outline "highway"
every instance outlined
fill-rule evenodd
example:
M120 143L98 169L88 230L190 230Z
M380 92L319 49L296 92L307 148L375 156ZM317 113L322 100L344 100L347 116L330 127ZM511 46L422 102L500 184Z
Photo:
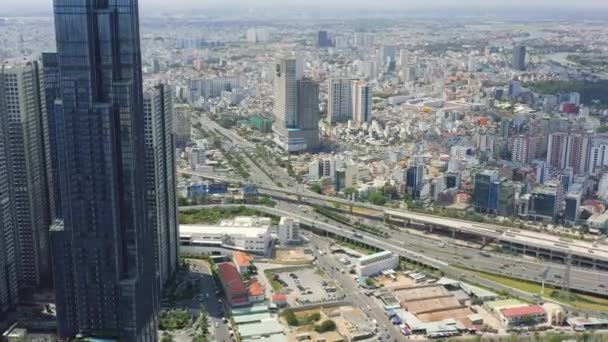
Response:
M478 270L500 275L533 281L540 283L544 276L546 285L562 286L564 282L565 266L560 264L546 263L534 258L489 252L481 254L480 248L460 243L452 239L429 236L417 231L404 229L399 231L386 229L392 235L388 241L420 253L431 254L435 259L470 269L472 264ZM571 267L570 276L570 287L582 291L604 295L608 295L608 290L604 287L608 282L608 273L595 271L585 268ZM331 220L317 213L299 213L315 218L319 221L328 220L331 224L346 230L352 230L352 227ZM301 212L300 208L295 204L279 202L277 208L296 213Z
M450 255L449 249L459 249L453 245L444 249L438 248L424 248L424 243L422 239L417 238L407 245L395 238L383 238L363 232L359 232L363 238L353 236L352 229L324 222L312 214L300 214L292 208L286 210L260 206L246 206L275 216L289 216L297 218L303 223L336 235L341 236L399 254L407 259L427 265L442 271L448 277L455 279L463 279L471 283L506 292L514 296L533 302L539 299L534 295L505 286L478 276L472 272L457 266L461 262L455 262L454 255ZM481 269L477 262L485 268L487 267L489 272L496 273L502 272L513 277L522 279L523 274L529 272L530 276L534 276L535 271L526 268L525 272L519 266L528 262L520 258L512 258L512 269L501 270L498 265L489 260L482 262L482 257L475 253L476 259L462 260L465 266ZM559 303L570 311L593 314L598 312L583 310ZM190 206L188 207L180 207L180 210L207 208L211 206ZM600 278L599 280L606 284L606 278ZM216 205L220 206L240 206L238 205ZM589 274L584 276L591 281ZM545 297L546 302L552 300ZM538 268L539 274L543 268ZM608 312L603 314L608 316ZM489 259L498 257L493 256Z
M541 248L546 251L569 254L581 259L608 260L608 248L604 243L597 244L571 239L565 240L557 236L543 233L539 233L498 226L436 216L392 209L367 203L354 202L344 199L321 195L300 187L292 188L286 188L264 184L256 184L260 192L280 198L281 194L298 198L304 202L315 204L327 205L331 203L336 203L350 207L358 207L375 211L400 218L451 229L469 234L487 238L527 245L534 248ZM226 183L247 183L247 181L216 176L185 170L179 170L180 173L193 175Z

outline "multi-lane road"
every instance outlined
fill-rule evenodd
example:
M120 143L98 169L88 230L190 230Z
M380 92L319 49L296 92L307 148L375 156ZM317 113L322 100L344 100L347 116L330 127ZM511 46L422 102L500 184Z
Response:
M390 341L405 340L403 336L395 328L387 318L382 308L371 298L364 295L358 287L355 281L350 274L337 271L345 267L330 253L321 253L314 251L318 261L318 266L325 270L342 288L346 293L347 297L353 304L361 309L367 316L376 321L379 326L378 336L378 340L385 340ZM329 251L330 242L317 236L313 235L310 240L311 244L320 250Z
M310 204L328 205L337 204L352 208L357 207L380 213L381 217L388 215L435 226L448 228L454 232L462 232L467 234L499 241L504 241L510 244L515 245L549 255L559 256L564 258L571 254L573 260L589 265L595 264L605 267L608 257L608 248L602 241L593 243L574 239L566 239L553 235L478 223L467 221L411 212L403 210L394 210L367 203L354 202L347 200L313 193L306 189L295 187L286 188L258 183L258 192L282 199L296 198ZM230 183L238 182L237 180L213 176L185 170L179 170L183 173Z
M454 244L450 244L441 249L437 243L419 236L389 230L392 236L388 238L380 237L359 231L359 237L353 235L353 228L339 224L317 216L309 212L304 214L295 204L286 203L274 208L259 206L250 206L260 211L279 216L289 216L297 218L304 224L323 230L335 235L341 236L382 249L391 251L408 259L439 269L447 276L457 279L462 278L470 282L479 284L499 291L503 291L530 301L538 301L537 294L532 294L508 287L479 276L474 272L466 269L473 269L529 280L539 281L543 271L549 266L546 279L560 275L559 264L546 264L533 260L492 253L490 258L479 254L479 250ZM581 286L585 288L597 288L605 294L605 288L598 286L608 283L608 276L604 273L593 273L583 269L571 268L571 287ZM568 310L585 313L596 313L567 306ZM181 207L180 210L188 209L203 208L208 206Z

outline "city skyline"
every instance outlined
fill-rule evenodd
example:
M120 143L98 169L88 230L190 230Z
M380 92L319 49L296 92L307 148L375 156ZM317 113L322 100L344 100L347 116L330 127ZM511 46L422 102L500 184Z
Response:
M606 4L596 0L432 1L353 1L205 0L53 0L52 18L43 0L27 0L4 7L0 23L0 335L12 340L167 342L333 340L400 341L430 339L584 339L608 328L608 88Z
M380 3L371 4L364 1L350 1L342 0L322 1L318 0L308 1L300 0L291 2L287 5L283 2L276 0L259 0L253 3L241 0L229 0L225 1L215 0L198 1L190 0L177 0L171 3L170 7L166 6L166 2L159 0L145 0L139 5L144 14L156 12L175 12L187 10L203 10L207 9L219 12L226 11L234 11L234 5L243 13L253 10L270 9L280 10L289 8L303 10L336 10L347 6L349 11L367 10L372 9L379 12L399 10L410 11L426 11L430 9L456 9L476 11L481 10L529 8L541 9L548 13L565 9L576 9L581 10L598 9L603 10L608 8L608 4L600 0L583 0L575 2L567 0L535 0L531 1L515 0L507 3L500 1L484 1L478 0L465 2L454 0L435 0L431 2L427 2L420 0L411 0L406 3L395 0L385 0ZM39 14L46 13L51 16L52 11L51 0L24 0L24 1L8 3L3 9L9 13L14 12L34 12Z

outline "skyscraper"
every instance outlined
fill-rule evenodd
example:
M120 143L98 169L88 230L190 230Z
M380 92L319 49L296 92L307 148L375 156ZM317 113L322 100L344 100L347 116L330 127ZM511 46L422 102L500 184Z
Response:
M534 157L536 153L536 141L533 137L521 135L513 138L511 152L512 150L512 161L518 163L525 164L529 164Z
M145 127L147 184L146 188L147 224L153 230L158 288L162 290L167 281L177 268L179 259L178 252L178 241L175 166L175 145L172 121L173 117L173 95L168 84L158 84L144 91L144 111Z
M46 115L44 93L41 82L41 71L37 61L3 65L0 71L0 124L2 131L0 138L0 149L4 150L6 168L4 169L10 185L8 189L9 200L16 230L17 254L19 262L19 290L34 289L46 284L50 279L48 228L50 223L45 160L43 119Z
M328 89L328 112L327 116L330 124L338 122L345 122L352 118L353 107L352 96L352 83L353 79L347 78L333 78L329 80Z
M58 332L61 337L72 337L78 334L124 341L156 341L155 305L157 294L156 290L153 231L146 221L146 181L145 142L139 29L137 0L54 0L55 29L60 76L61 102L55 113L63 220L56 220L51 229L53 275L56 299Z
M322 30L318 32L318 36L317 43L318 47L322 48L331 47L333 46L333 43L327 31Z
M176 136L176 145L181 148L185 147L191 140L191 127L192 129L191 118L192 110L190 106L186 105L179 105L175 107L174 119L174 123Z
M319 114L319 87L317 82L307 79L303 79L301 67L295 58L280 60L275 69L274 90L274 107L273 111L275 120L273 127L274 140L277 145L289 152L299 152L317 148L319 144L318 128Z
M61 218L61 210L62 208L59 181L59 172L57 156L57 145L55 117L55 102L60 99L60 88L59 67L56 53L43 53L42 58L44 81L43 80L45 97L46 115L43 119L43 127L45 131L45 139L46 169L48 185L50 216L52 220Z
M591 148L589 163L589 171L593 172L597 170L596 169L608 166L608 134L597 134L592 137Z
M575 173L580 174L587 172L589 167L590 149L590 140L588 134L581 132L556 132L549 135L546 162L557 171L570 167L574 170Z
M371 123L372 119L372 86L362 81L354 81L352 85L352 94L353 120L356 125L360 125L364 123Z
M13 213L11 206L9 190L10 181L8 175L8 161L3 148L0 148L0 320L2 320L5 314L14 309L17 303L18 295L18 263L16 233L16 226L14 222ZM0 138L8 135L3 125L0 125ZM0 108L4 102L0 96Z
M494 170L485 170L475 175L473 198L473 205L477 210L488 211L496 211L498 207L499 188L500 187L498 171Z
M298 128L301 132L301 136L305 139L307 150L316 149L319 145L319 131L318 127L320 118L319 109L319 83L307 78L303 78L297 82L298 94Z
M522 45L519 45L514 47L513 51L512 62L512 68L517 70L524 71L526 68L526 47Z

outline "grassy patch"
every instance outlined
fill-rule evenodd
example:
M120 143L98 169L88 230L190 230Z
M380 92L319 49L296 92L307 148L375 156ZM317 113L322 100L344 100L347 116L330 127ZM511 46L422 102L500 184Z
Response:
M343 246L356 251L364 255L369 255L374 253L374 251L358 245L344 241L342 241L335 243L338 245Z
M221 208L216 207L212 208L198 209L183 211L179 213L179 224L212 224L224 219L230 219L239 216L268 216L254 209L253 209L242 206L241 207Z
M191 324L191 317L189 313L184 310L178 309L179 310L163 311L159 314L159 330L166 330L170 331L183 329L187 327Z
M321 316L319 311L310 312L308 311L303 312L295 313L291 309L287 309L283 311L282 315L290 326L301 326L313 324L320 320Z
M277 292L283 289L283 287L278 281L273 279L274 273L270 271L264 271L265 275L272 288L275 292Z
M581 309L605 312L608 311L608 299L596 297L590 295L586 295L574 293L570 293L568 296L564 296L561 290L551 287L545 286L544 294L544 298L552 299L575 307ZM473 271L481 277L500 284L526 292L533 294L540 294L541 290L541 286L540 284L497 275L478 271Z

